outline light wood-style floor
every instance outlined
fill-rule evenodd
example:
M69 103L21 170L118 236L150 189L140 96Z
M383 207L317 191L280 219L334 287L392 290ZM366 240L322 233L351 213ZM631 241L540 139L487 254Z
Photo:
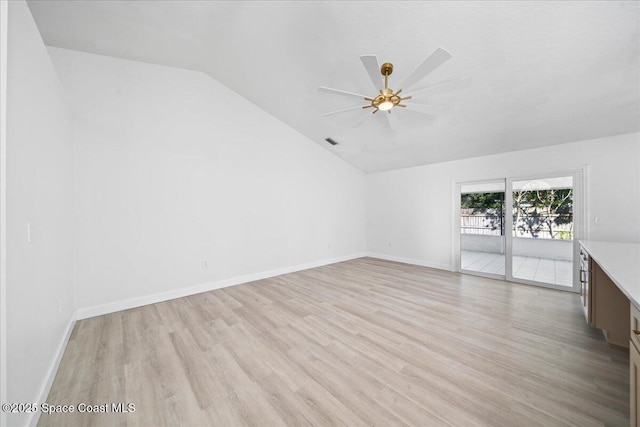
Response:
M600 332L585 325L578 295L368 258L362 258L85 320L77 322L48 399L48 403L71 404L135 403L134 414L62 414L40 417L40 426L110 425L155 426L172 425L201 426L410 425L419 426L628 426L628 351L607 346Z

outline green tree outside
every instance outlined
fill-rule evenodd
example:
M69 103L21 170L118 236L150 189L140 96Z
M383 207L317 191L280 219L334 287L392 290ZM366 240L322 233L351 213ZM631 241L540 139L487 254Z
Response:
M514 235L518 234L534 238L544 238L547 233L551 239L573 240L573 194L572 189L549 189L547 190L518 190L513 192L513 211ZM504 234L503 214L504 210L504 193L500 192L494 193L470 193L461 195L461 208L471 210L474 216L480 216L499 220L503 236Z

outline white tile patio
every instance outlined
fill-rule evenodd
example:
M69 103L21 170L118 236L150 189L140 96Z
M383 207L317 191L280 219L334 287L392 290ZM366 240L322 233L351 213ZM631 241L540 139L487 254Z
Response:
M572 262L566 261L535 257L513 256L513 270L515 278L523 279L570 287L572 286ZM461 253L461 265L462 269L486 273L491 273L501 275L505 274L505 254L463 250Z

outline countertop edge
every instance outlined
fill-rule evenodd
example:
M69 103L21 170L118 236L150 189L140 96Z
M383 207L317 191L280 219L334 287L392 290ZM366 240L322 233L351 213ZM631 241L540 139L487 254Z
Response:
M619 277L619 273L611 270L606 261L602 259L602 254L599 254L597 248L594 252L593 246L596 246L604 244L609 245L614 245L622 248L625 247L640 250L640 244L636 243L630 243L603 241L579 240L579 244L584 248L590 256L615 284L638 310L640 310L640 296L634 296L625 285ZM640 262L640 260L636 260L636 262Z

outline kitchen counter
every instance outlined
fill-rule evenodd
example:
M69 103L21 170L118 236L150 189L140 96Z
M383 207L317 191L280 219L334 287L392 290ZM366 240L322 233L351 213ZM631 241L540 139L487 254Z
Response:
M602 329L607 343L629 348L629 364L630 426L640 426L640 340L640 244L584 240L580 242L580 259L582 292L581 297L586 308L585 315L590 325Z
M581 240L580 243L594 260L625 295L636 308L640 309L640 244L634 243L625 243L585 240Z

